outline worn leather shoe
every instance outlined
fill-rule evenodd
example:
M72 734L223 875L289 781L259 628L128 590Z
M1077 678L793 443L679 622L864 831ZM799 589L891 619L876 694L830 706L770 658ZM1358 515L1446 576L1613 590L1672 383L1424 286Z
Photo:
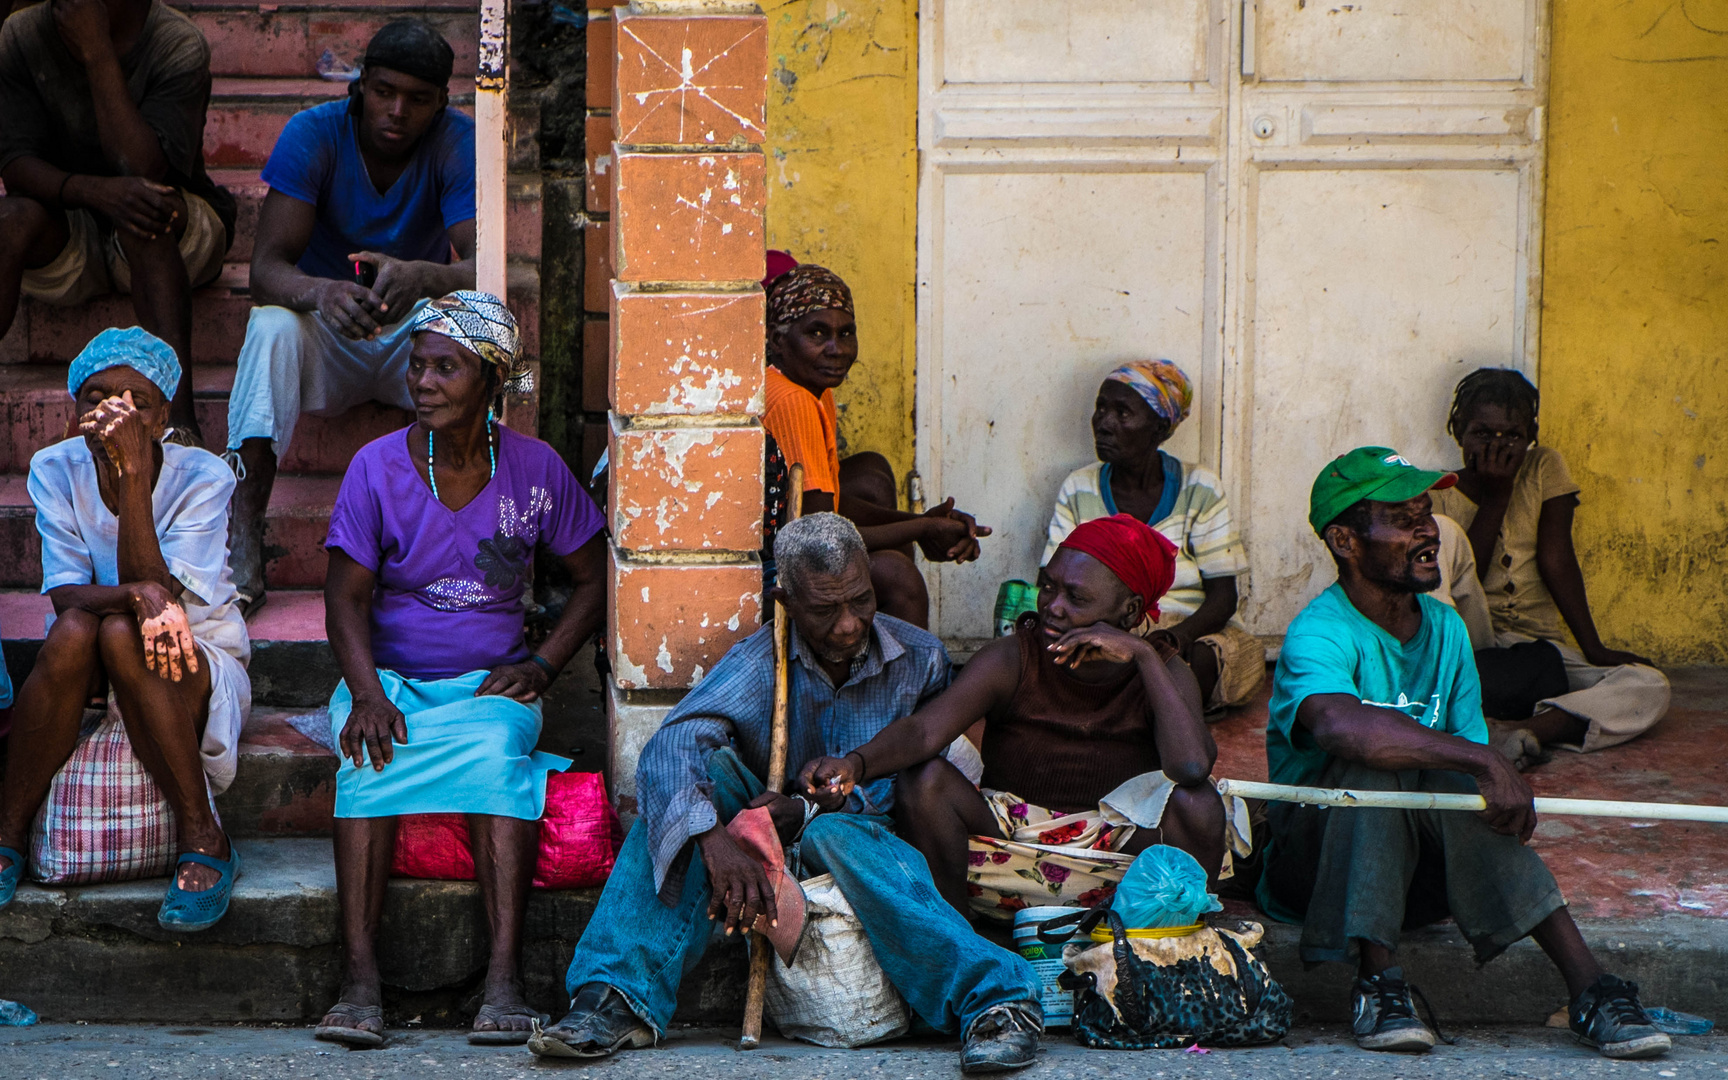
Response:
M536 1056L551 1058L596 1058L609 1056L621 1048L639 1048L652 1046L655 1041L654 1033L633 1010L622 995L606 984L590 983L580 987L566 1016L550 1028L542 1029L536 1019L527 1045Z
M1614 1059L1635 1059L1661 1056L1672 1048L1671 1038L1653 1024L1641 1005L1636 984L1622 980L1612 974L1605 974L1570 1004L1568 1012L1570 1030L1579 1041L1596 1048L1606 1057Z
M1037 1002L1025 1001L990 1008L976 1018L965 1033L961 1054L962 1073L979 1074L1009 1071L1024 1068L1034 1063L1043 1026L1041 1006Z

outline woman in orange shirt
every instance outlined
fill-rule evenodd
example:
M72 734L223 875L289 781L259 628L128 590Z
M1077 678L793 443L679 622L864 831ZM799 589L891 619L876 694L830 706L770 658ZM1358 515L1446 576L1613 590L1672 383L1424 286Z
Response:
M805 263L771 281L768 300L766 409L761 422L786 464L804 465L803 514L835 510L856 523L871 553L872 579L880 611L922 627L928 627L928 592L911 554L915 544L929 561L968 562L979 556L979 540L991 531L956 509L952 498L922 514L900 512L893 470L884 456L870 451L840 459L834 389L845 381L859 354L852 295L844 281L824 267Z

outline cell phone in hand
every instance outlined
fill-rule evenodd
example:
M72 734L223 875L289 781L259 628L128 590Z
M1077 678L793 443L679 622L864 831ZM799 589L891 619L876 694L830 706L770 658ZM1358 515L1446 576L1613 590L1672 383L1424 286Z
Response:
M356 260L353 265L356 280L361 286L369 289L374 286L377 276L377 266L370 262Z

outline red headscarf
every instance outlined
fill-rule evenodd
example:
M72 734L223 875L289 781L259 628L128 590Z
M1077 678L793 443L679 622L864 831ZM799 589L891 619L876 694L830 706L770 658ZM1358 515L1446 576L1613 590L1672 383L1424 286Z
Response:
M1147 608L1147 616L1153 619L1159 618L1158 599L1167 592L1174 580L1177 548L1170 540L1145 523L1126 513L1119 513L1113 516L1088 521L1077 526L1059 546L1087 554L1105 565L1133 592L1140 595Z

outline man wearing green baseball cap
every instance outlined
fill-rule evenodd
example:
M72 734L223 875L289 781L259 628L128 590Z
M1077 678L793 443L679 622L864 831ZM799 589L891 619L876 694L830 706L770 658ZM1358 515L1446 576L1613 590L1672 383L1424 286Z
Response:
M1576 1037L1615 1059L1665 1054L1671 1043L1642 1010L1635 986L1603 971L1582 940L1550 872L1527 842L1536 824L1531 790L1510 762L1489 746L1477 671L1464 622L1454 610L1428 594L1440 584L1439 536L1428 491L1453 485L1454 474L1420 470L1390 447L1362 447L1329 462L1312 486L1309 520L1338 567L1338 580L1305 608L1288 628L1277 666L1267 734L1268 774L1276 783L1367 789L1482 794L1488 807L1480 813L1272 805L1259 900L1269 915L1304 925L1299 949L1305 962L1354 960L1360 969L1353 991L1354 1032L1365 1050L1423 1051L1432 1047L1436 1036L1417 1016L1395 954L1400 930L1452 917L1483 963L1525 936L1532 936L1559 968L1571 993L1570 1025Z

